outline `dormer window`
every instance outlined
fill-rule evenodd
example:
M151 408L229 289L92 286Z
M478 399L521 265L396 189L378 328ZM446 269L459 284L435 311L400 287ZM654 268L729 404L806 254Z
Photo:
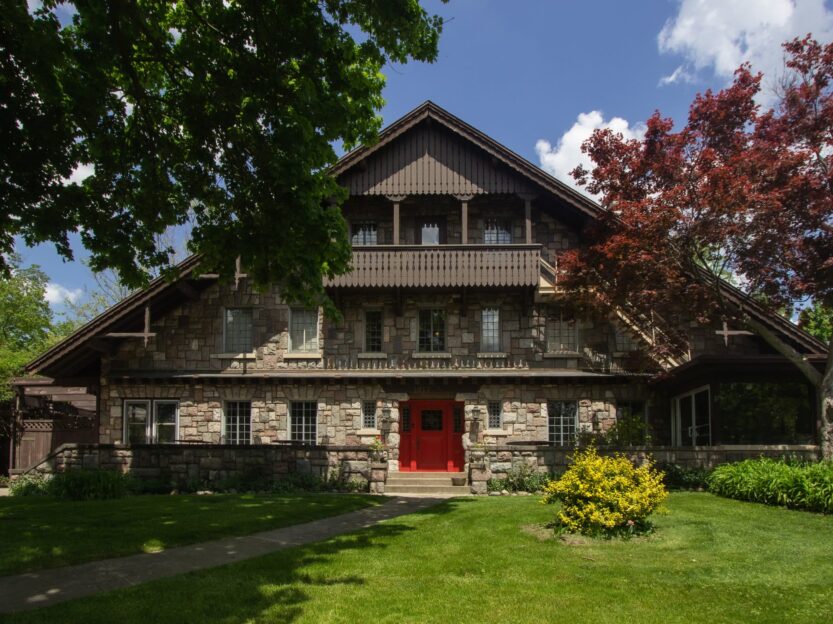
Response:
M511 221L503 219L486 219L484 222L484 244L499 245L508 244L512 244Z
M360 222L356 222L351 225L351 242L353 246L374 245L378 245L378 232L377 223L372 221L364 221Z
M229 353L246 353L251 352L254 348L252 325L252 310L249 308L226 308L225 313L224 336L224 350Z

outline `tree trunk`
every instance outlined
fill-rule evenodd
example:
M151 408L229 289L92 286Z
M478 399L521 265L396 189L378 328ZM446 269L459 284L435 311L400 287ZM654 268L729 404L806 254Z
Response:
M822 459L833 459L833 338L828 348L828 354L824 373L820 373L804 356L780 338L764 324L746 315L743 320L747 326L778 352L796 366L813 385L816 391L819 409L818 426L818 438Z

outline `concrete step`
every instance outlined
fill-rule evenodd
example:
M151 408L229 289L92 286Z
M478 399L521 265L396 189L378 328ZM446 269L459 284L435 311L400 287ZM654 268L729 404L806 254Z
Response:
M439 486L452 486L454 485L451 479L446 477L442 479L432 478L419 478L399 479L395 477L388 477L386 484L408 487L414 485Z
M385 487L385 494L438 494L467 495L471 492L469 486L433 485L391 485L389 481Z
M454 477L465 477L465 473L435 472L388 472L388 480L395 478L404 480L417 479L435 479L437 480L450 479Z

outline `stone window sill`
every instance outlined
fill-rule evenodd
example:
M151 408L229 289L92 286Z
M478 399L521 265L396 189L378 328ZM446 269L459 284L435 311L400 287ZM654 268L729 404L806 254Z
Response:
M415 359L452 359L452 354L448 352L415 352L410 356Z
M376 436L381 435L381 431L378 429L370 429L365 428L357 430L357 435L362 436Z
M388 355L383 352L362 352L357 355L358 359L362 360L366 360L387 359Z
M487 429L484 431L484 435L489 436L509 436L509 432L503 429Z
M543 358L551 358L574 359L579 357L579 352L547 352L543 354Z
M318 360L322 358L322 352L287 352L283 354L284 360Z
M245 360L256 360L256 352L252 352L250 353L221 353L211 354L210 358L224 359Z
M484 359L505 359L509 355L504 352L477 352L477 358Z

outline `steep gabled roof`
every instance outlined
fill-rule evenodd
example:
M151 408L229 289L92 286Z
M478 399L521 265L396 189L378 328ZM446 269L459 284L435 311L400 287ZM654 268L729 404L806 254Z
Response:
M393 142L409 130L427 120L431 120L483 150L499 162L573 206L590 217L598 217L604 209L598 203L552 176L521 156L432 102L427 101L388 126L380 132L378 142L371 146L361 146L344 155L330 170L336 177L347 173L350 169Z

